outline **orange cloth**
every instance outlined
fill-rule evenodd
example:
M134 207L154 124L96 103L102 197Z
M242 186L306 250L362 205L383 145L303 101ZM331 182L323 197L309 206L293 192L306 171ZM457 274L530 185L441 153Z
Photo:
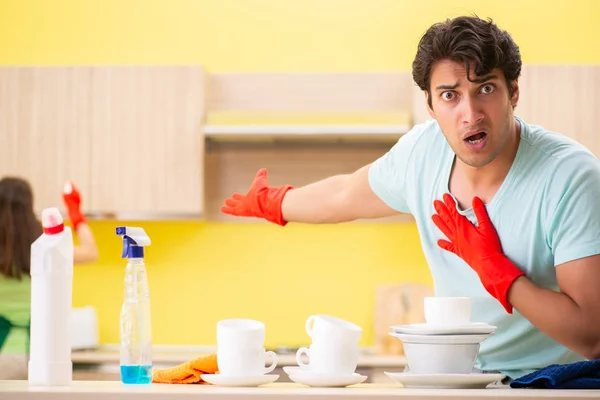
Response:
M170 368L153 370L153 383L160 383L184 384L197 383L207 384L200 377L201 374L213 374L218 373L217 358L216 354L208 354L194 359Z

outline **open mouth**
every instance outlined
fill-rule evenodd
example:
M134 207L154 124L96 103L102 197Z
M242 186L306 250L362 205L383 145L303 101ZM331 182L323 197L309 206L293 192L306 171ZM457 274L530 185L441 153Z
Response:
M475 145L481 142L485 139L487 135L486 132L482 131L481 131L466 138L465 141L466 141L470 144Z

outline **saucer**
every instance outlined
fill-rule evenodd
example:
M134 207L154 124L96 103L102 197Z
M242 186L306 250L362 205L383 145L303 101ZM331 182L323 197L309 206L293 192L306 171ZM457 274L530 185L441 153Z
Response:
M386 375L395 381L401 383L404 387L411 388L449 388L456 389L461 388L466 389L470 388L475 389L485 388L489 385L504 378L505 374L495 373L482 373L460 374L413 374L409 372L403 372L397 373L385 372Z
M271 383L277 380L280 376L275 374L269 375L238 376L229 376L217 374L202 374L200 377L205 381L212 384L220 386L237 387L253 387Z
M421 335L413 334L393 333L389 333L390 336L397 338L406 343L433 344L473 344L480 343L492 335L493 334L484 334L476 335L478 334L460 335Z
M390 326L393 333L399 333L425 335L469 334L489 334L496 330L497 327L495 326L480 322L474 322L469 324L453 326L433 325L424 323L420 323L405 325Z
M288 374L289 375L294 374L298 374L311 373L311 371L306 369L302 369L301 367L297 366L286 366L282 368L284 372Z
M289 375L295 375L306 374L324 376L349 376L349 374L344 374L334 373L332 374L315 372L305 369L300 368L302 367L296 366L286 366L282 368L284 372L288 374ZM353 373L354 376L361 376L357 373Z
M355 373L348 375L334 375L313 373L303 371L300 373L293 373L289 375L291 381L313 387L343 387L364 382L368 378L366 376Z

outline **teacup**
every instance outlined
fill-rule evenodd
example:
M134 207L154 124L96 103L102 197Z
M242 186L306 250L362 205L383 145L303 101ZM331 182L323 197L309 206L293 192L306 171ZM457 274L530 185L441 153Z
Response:
M348 375L354 373L357 366L359 354L359 350L357 346L345 345L332 346L327 344L312 344L309 348L305 347L301 347L296 354L296 360L300 368L305 371L309 371L312 373L336 375ZM304 363L302 355L307 355L309 362Z
M465 325L470 323L470 319L472 307L472 302L470 297L424 297L424 315L426 323L432 325Z
M249 349L259 349L264 347L265 335L265 324L259 321L248 319L228 319L217 322L217 344L219 348L223 348L230 349L234 348Z
M357 346L362 332L362 328L352 323L339 318L327 315L313 315L308 318L305 326L307 334L311 337L313 344L328 343L332 345L342 345Z
M276 353L272 351L267 351L263 348L251 349L219 348L217 351L217 363L220 374L226 376L255 376L267 374L275 369L278 361ZM265 367L268 358L272 359L269 367Z

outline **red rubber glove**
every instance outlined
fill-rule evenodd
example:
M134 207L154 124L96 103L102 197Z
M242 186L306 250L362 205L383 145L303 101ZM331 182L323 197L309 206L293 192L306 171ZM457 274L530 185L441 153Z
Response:
M74 231L76 231L79 225L87 222L80 209L81 203L81 197L79 192L72 182L70 182L65 185L65 189L63 193L63 200L67 209L68 216L72 223Z
M245 216L263 218L269 221L284 226L288 223L283 219L281 206L284 197L288 190L292 189L292 185L285 185L278 188L269 187L267 179L267 170L263 168L258 171L247 194L243 195L238 193L233 194L230 198L226 199L224 204L221 209L222 213L238 216Z
M448 194L443 195L444 202L434 200L434 207L437 213L432 216L432 220L450 241L439 240L438 244L441 248L456 254L475 270L486 290L501 303L508 313L512 314L512 306L508 301L508 291L513 282L519 277L525 274L518 268L503 254L500 241L495 229L480 198L474 197L472 204L478 223L477 227L457 211L455 200Z

